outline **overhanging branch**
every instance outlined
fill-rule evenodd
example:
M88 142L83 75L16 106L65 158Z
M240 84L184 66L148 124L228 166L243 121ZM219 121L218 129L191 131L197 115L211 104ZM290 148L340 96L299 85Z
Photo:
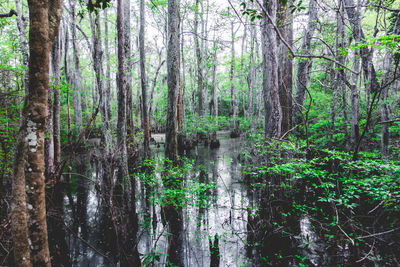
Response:
M11 9L9 13L7 13L1 14L0 12L0 18L2 18L11 17L15 15L16 16L17 16L17 12L13 9Z

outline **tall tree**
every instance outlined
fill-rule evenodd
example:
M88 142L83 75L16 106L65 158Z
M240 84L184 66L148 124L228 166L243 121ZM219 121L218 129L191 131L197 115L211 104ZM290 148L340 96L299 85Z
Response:
M292 63L293 59L283 41L278 38L278 53L279 63L278 67L279 83L279 90L280 102L282 109L282 134L286 133L291 129L292 113L292 73L293 65ZM284 3L281 1L279 1L278 6L277 21L277 25L281 35L286 41L291 48L293 44L293 16L288 7L291 3Z
M168 99L166 131L165 156L169 160L170 168L177 165L177 92L179 84L179 51L180 47L179 42L179 35L180 31L179 26L180 19L179 14L178 0L168 0L168 32L167 61ZM167 261L177 266L184 266L184 253L183 242L184 238L183 227L183 221L182 208L169 205L165 209L170 234L168 242L168 256ZM164 183L167 188L175 189L179 190L182 185L182 181L178 180L179 178L171 176L164 177Z
M124 3L124 35L125 51L126 63L125 61L126 67L126 81L127 101L127 130L128 138L132 138L134 130L133 111L133 105L132 70L133 66L132 55L131 32L131 0L126 0Z
M95 12L95 17L94 21L91 12L89 14L92 36L93 50L92 48L93 66L94 70L96 79L96 85L98 93L100 109L101 119L102 136L102 140L106 149L109 149L111 145L111 136L109 122L110 118L109 117L109 106L111 103L107 102L104 86L104 82L103 77L104 77L103 62L103 53L101 37L101 30L100 17L98 12ZM96 105L97 99L96 101L94 97L94 105Z
M194 37L195 46L197 63L197 85L198 93L197 91L198 97L198 115L201 116L203 115L203 88L204 84L203 80L202 59L201 46L200 48L199 35L199 0L196 0L195 10L194 31L195 32Z
M126 74L124 38L124 29L123 25L124 19L124 15L123 10L124 0L117 0L117 29L118 51L118 92L117 96L118 102L118 111L117 134L117 150L119 154L118 162L117 177L116 188L117 186L116 196L122 204L122 194L121 196L124 180L128 174L128 165L127 152L126 139L127 135L126 120Z
M395 75L391 72L393 65L394 57L395 59L393 51L389 51L385 54L384 61L384 74L383 79L380 86L381 90L381 105L380 110L382 123L381 136L381 157L383 160L387 160L389 156L389 122L388 124L389 118L389 106L387 102L388 100L389 91L393 77L391 76ZM398 35L400 30L400 13L398 13L394 24L393 30L391 34ZM398 59L396 59L396 68L398 68Z
M296 91L295 100L293 108L293 120L294 124L299 125L302 121L302 113L305 96L310 77L310 71L312 67L312 60L309 58L301 58L298 63L297 72ZM304 55L309 55L311 52L311 41L314 34L317 16L317 5L315 0L310 0L309 4L308 13L308 21L306 29L305 29L301 47L301 50Z
M147 85L146 68L145 39L145 0L140 0L140 22L139 39L140 61L141 84L142 92L142 117L144 129L144 149L145 157L148 158L150 153L149 144L149 140L150 136L149 127L148 106L147 99Z
M50 266L50 258L47 233L45 196L45 181L44 142L46 123L48 111L49 69L49 56L53 40L58 33L62 7L62 0L48 1L28 0L30 25L29 36L29 48L30 52L29 65L29 91L26 100L23 114L24 118L19 133L15 164L13 185L14 205L12 217L12 224L15 265L20 266L30 266L30 260L34 266ZM27 202L25 196L25 178L27 182ZM29 219L27 224L26 208L29 213ZM27 225L29 225L29 236L30 242L28 243L28 232Z
M266 6L266 10L261 22L262 37L263 71L263 90L265 123L264 134L266 138L280 138L281 132L282 111L279 99L278 65L278 57L277 36L274 27L274 23L276 22L277 8L277 0L270 1L264 1L264 6Z
M72 20L71 27L73 58L73 69L72 73L71 82L74 88L73 96L74 122L79 134L83 124L82 119L82 114L81 93L82 87L81 83L82 77L81 79L80 66L79 68L80 63L78 47L77 43L77 39L76 28L77 28L76 21L76 16L77 16L75 8L75 1L70 0L71 12Z
M237 115L237 100L235 84L235 44L235 35L234 26L234 22L232 19L231 24L231 50L230 79L230 95L231 99L230 104L230 115L234 117L238 116Z

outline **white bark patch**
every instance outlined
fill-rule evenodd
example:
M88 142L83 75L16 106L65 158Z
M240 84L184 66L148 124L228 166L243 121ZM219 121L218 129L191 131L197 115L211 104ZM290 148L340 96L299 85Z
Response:
M36 133L37 127L36 123L30 120L28 120L27 125L27 134L25 140L27 143L28 141L29 148L31 152L35 152L37 151L38 139Z

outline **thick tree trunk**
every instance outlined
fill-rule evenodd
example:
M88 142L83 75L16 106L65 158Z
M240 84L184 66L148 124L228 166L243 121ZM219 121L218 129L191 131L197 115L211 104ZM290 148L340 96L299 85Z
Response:
M19 132L14 163L13 178L13 193L12 214L11 218L12 222L11 228L13 236L14 254L14 262L16 266L23 266L30 267L30 252L28 240L28 232L26 199L25 186L26 188L25 177L25 161L24 157L25 151L26 123L27 119L23 117L21 122L22 126L19 131ZM23 113L26 114L25 107Z
M147 102L147 85L146 68L145 63L146 65L145 42L145 0L140 0L140 22L139 39L140 61L141 82L142 94L142 111L143 115L142 117L144 129L144 150L145 158L148 158L150 156L149 141L150 136L149 127L148 109Z
M44 140L48 108L49 72L49 55L53 40L58 33L62 5L61 1L44 1L32 0L28 2L30 19L29 42L30 53L29 64L29 90L24 109L24 119L20 130L17 148L13 186L14 199L13 220L14 251L15 263L24 266L29 266L29 253L32 264L36 266L50 266L50 257L48 244L45 199L45 181ZM29 217L28 222L30 243L28 244L26 224L26 209L28 209ZM27 182L27 204L25 207L25 178ZM33 248L29 251L29 245Z
M179 35L180 31L179 26L179 9L177 0L168 0L168 36L167 59L168 98L168 100L166 134L165 153L166 158L170 160L170 167L177 165L177 92L179 84ZM166 216L168 223L169 231L171 234L168 238L168 256L167 261L177 266L184 266L184 252L183 243L184 239L183 228L183 221L182 208L171 206L173 205L168 205L165 209ZM164 177L164 183L167 188L178 189L182 184L181 180L175 181L176 178L167 176L168 177Z
M280 102L282 109L282 134L286 133L290 130L291 126L292 104L292 63L293 59L284 43L278 38L278 50L279 66L278 70L279 80L279 88ZM283 4L279 1L277 24L282 37L286 40L288 44L292 47L293 41L293 17L291 13L288 9L288 4Z
M117 146L119 154L117 174L116 191L118 193L114 194L121 204L124 180L128 174L126 136L127 138L126 123L126 74L124 38L124 31L123 24L124 20L123 5L124 0L118 0L117 11L117 26L118 48L118 93L117 97L118 101L118 111L117 134Z
M279 97L278 67L277 36L272 24L266 16L264 16L261 23L262 35L263 70L263 90L265 123L264 134L266 138L280 138L281 134L281 130L282 112ZM273 0L271 1L264 1L264 3L267 7L267 11L272 21L276 21L277 7L277 0Z
M310 72L312 67L312 63L311 59L300 59L298 65L296 90L295 101L293 108L293 122L297 125L302 123L302 112L304 103L305 95L310 77ZM315 22L317 18L317 5L315 0L310 0L309 4L308 15L308 22L307 27L304 33L301 49L302 53L307 55L311 53L311 40L313 36L315 29Z

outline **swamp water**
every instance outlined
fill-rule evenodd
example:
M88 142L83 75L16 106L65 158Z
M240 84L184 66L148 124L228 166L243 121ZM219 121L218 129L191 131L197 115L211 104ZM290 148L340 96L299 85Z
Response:
M243 172L238 156L245 143L240 139L230 139L227 132L217 134L221 144L219 148L215 149L199 146L190 151L186 156L193 160L194 169L188 172L187 181L194 177L201 183L209 184L213 183L213 187L207 191L209 203L205 208L197 205L188 205L183 209L184 231L185 262L186 266L210 266L210 249L209 240L214 241L216 234L219 238L220 266L261 266L256 243L250 246L249 232L253 230L248 223L250 210L248 206L253 206L260 194L254 193L243 181ZM111 232L113 227L109 219L104 216L104 210L102 206L102 196L97 189L102 178L101 162L93 157L94 151L78 155L75 159L72 177L74 191L72 197L76 212L72 215L71 199L65 197L66 222L69 230L69 243L73 266L119 266L118 260L113 260L111 251L114 245L104 241L104 232ZM165 266L167 254L167 234L161 222L159 205L150 204L145 198L145 187L137 180L136 191L136 208L138 215L138 250L142 258L153 258L154 266ZM318 250L318 237L312 229L312 224L308 217L302 217L298 223L299 232L296 239L291 246L301 255L309 258L312 264L318 265L321 260ZM164 153L162 147L152 147L154 157L162 157ZM165 137L161 135L152 135L158 143L163 143ZM281 246L278 242L272 245Z

